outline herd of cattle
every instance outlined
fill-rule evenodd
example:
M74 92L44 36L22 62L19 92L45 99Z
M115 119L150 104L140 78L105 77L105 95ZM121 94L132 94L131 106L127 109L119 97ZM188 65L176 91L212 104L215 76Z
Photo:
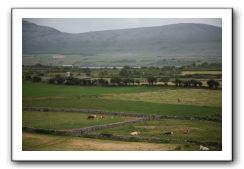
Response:
M105 117L101 115L102 116L97 117L97 115L90 115L86 118L89 120L92 119L101 118L99 119L104 119ZM134 131L129 134L132 136L136 136L140 135L140 132L138 131ZM205 146L200 145L200 150L205 151L209 151L209 148L207 147L203 147ZM190 130L189 128L185 128L183 131L184 134L189 134ZM163 133L165 135L172 135L174 134L173 131L168 131Z

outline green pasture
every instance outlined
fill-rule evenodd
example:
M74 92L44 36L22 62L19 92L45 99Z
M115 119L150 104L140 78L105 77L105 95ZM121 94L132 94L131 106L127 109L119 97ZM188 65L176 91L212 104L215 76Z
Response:
M155 137L165 139L170 139L184 142L184 140L190 140L205 141L221 143L222 141L221 128L222 130L221 123L216 122L202 121L189 120L185 120L163 119L165 120L154 121L150 121L142 122L125 126L122 126L114 128L101 130L98 130L97 133L109 133L115 135L131 136L130 135L130 133L136 131L140 132L139 136L144 137ZM174 133L171 135L164 135L165 132L169 132L171 131ZM184 130L188 129L186 128L190 129L188 134L184 134Z
M86 118L90 115L89 114L74 112L23 112L22 120L23 126L28 127L38 128L49 129L64 129L81 128L95 125L99 125L113 123L117 122L130 120L135 119L132 117L128 117L114 116L104 115L103 114L104 118L100 118L99 114L96 119L88 119Z
M181 116L216 116L221 117L221 90L195 89L177 89L175 88L169 89L161 87L90 87L78 86L52 85L40 83L34 84L36 83L23 82L23 107L41 107L74 108L97 109L97 110L110 111L129 112L136 113ZM179 97L181 101L177 101Z
M197 74L212 75L217 75L222 74L222 71L218 70L190 70L186 71L182 71L181 73L182 75Z

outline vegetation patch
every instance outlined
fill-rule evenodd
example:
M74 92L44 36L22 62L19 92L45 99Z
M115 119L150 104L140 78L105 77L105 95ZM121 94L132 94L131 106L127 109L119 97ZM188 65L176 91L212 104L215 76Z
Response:
M22 125L26 127L38 128L47 129L66 129L81 128L95 125L99 125L113 123L122 121L126 121L135 119L134 117L114 116L104 115L103 114L102 119L100 115L93 119L88 119L89 114L80 113L76 112L25 112L24 110L23 115Z

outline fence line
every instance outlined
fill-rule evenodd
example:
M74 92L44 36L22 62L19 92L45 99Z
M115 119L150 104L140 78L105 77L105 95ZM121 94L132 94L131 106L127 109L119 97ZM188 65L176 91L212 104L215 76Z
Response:
M137 119L128 121L112 123L108 124L98 125L87 127L82 128L68 129L57 130L53 129L34 128L30 127L23 127L21 128L25 131L28 131L40 133L56 134L67 135L78 136L85 133L93 132L93 131L105 129L117 127L124 125L132 124L134 123L141 122L145 121L152 120L152 118L141 118Z

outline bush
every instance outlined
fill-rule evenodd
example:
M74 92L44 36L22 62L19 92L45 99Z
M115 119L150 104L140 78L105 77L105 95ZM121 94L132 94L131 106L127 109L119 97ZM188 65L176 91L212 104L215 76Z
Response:
M149 84L149 85L153 85L156 84L157 80L157 78L152 76L149 76L147 79L147 80Z
M207 83L209 87L209 88L214 89L218 88L219 84L220 85L218 81L211 79L212 80L208 80Z
M26 80L32 80L32 77L29 75L25 75L24 78Z
M58 84L63 84L65 80L65 78L59 75L56 75L55 78L55 82Z
M37 76L34 76L32 79L33 82L40 82L41 81L41 77Z

